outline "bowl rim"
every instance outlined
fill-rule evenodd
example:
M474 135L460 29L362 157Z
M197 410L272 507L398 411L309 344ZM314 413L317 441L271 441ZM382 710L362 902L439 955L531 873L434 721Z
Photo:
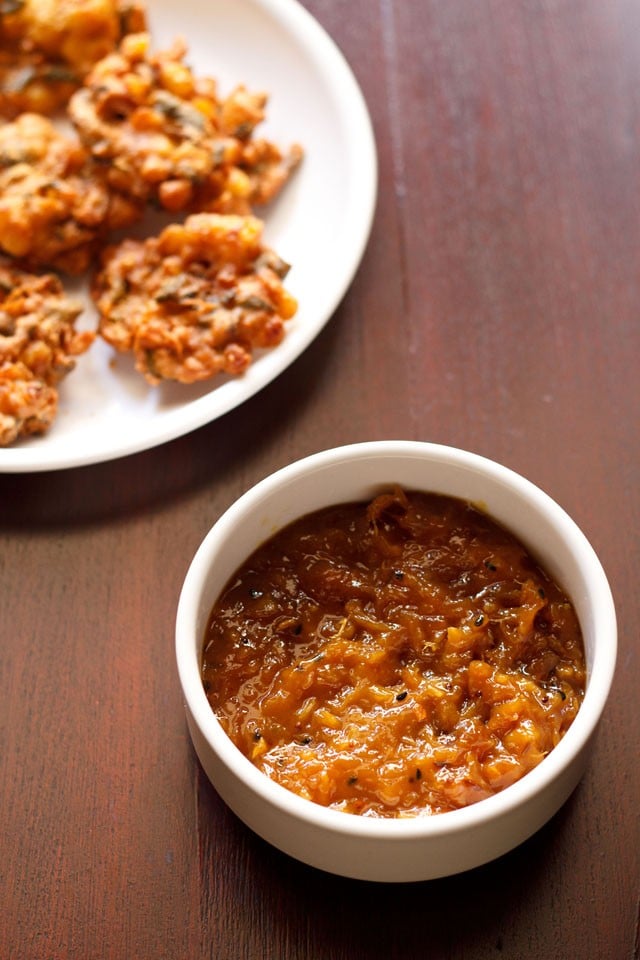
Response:
M226 769L263 801L295 820L338 834L378 840L413 840L448 835L475 828L509 814L546 790L586 747L601 717L613 680L617 650L617 631L615 607L606 574L590 542L564 509L540 488L515 471L481 455L455 447L425 441L383 440L362 442L329 448L302 458L273 472L250 488L226 509L203 539L188 568L177 606L175 651L179 677L187 710L204 738ZM196 629L200 593L205 584L212 559L239 523L243 523L276 488L290 486L312 471L331 469L346 460L393 459L400 457L443 463L482 474L491 482L506 486L547 516L569 545L588 589L594 620L595 643L584 700L567 733L537 767L499 793L462 808L438 814L403 818L379 818L360 816L328 808L293 793L256 768L230 740L209 705L200 676L201 641Z

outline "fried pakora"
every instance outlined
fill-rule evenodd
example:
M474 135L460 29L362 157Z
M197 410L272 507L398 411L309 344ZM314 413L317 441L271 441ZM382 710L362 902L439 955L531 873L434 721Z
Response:
M242 85L220 100L214 79L197 77L184 62L187 47L178 39L169 50L153 54L148 33L125 37L118 51L101 60L86 77L84 86L71 97L69 115L81 138L97 162L104 164L107 180L113 189L145 203L151 202L168 211L207 212L250 214L254 205L273 199L302 157L301 147L294 146L286 155L270 142L252 140L254 130L264 117L266 94L250 92Z
M95 338L95 332L76 330L75 323L83 309L82 303L67 296L59 279L54 274L36 275L27 273L0 262L0 446L8 446L21 436L43 433L48 429L56 415L58 399L57 385L75 366L75 358L87 350Z
M23 112L54 113L64 107L93 65L116 48L123 36L146 29L145 8L139 0L3 0L0 4L0 115L10 119Z
M120 352L133 351L136 367L152 385L167 379L190 383L214 377L219 372L239 375L250 365L254 349L275 347L284 338L285 322L296 313L297 302L282 286L289 266L262 243L262 222L254 217L212 214L193 214L182 224L169 225L158 237L141 241L127 240L104 251L102 269L95 279L93 293L99 314L99 333Z
M79 274L87 268L98 245L110 230L130 225L142 215L143 207L109 190L103 178L97 176L87 153L76 139L61 134L47 118L34 114L23 114L17 120L0 128L0 250L31 268L43 267L60 269L70 274Z

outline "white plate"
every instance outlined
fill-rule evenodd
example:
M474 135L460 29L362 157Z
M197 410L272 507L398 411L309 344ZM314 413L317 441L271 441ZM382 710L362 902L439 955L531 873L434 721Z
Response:
M0 450L0 473L62 469L114 459L165 443L221 416L255 394L293 362L323 328L341 300L359 264L371 229L376 194L377 170L375 146L368 112L355 78L340 51L317 22L296 0L180 0L150 0L149 22L155 49L165 48L177 33L185 37L189 46L188 61L198 73L216 77L222 95L238 83L268 92L267 118L258 131L284 147L299 141L306 151L303 163L266 214L265 241L293 266L285 284L299 302L298 314L287 326L287 335L280 346L258 357L242 377L189 386L172 384L150 387L134 370L130 357L117 355L102 340L95 343L60 387L59 415L49 433ZM90 305L84 322L96 324Z

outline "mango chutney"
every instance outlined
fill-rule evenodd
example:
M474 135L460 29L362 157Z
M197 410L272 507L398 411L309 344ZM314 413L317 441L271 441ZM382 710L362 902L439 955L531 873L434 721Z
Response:
M202 678L208 700L228 736L259 770L288 789L312 801L345 812L373 817L404 817L436 814L469 805L504 789L536 766L559 742L578 712L585 690L586 668L580 627L572 603L516 538L476 507L457 498L393 489L366 503L342 504L316 511L287 526L256 550L234 575L211 611L204 644Z

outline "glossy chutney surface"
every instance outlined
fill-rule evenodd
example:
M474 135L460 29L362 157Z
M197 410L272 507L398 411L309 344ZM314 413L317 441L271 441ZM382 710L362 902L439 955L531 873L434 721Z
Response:
M575 717L584 694L586 671L581 630L571 602L515 537L470 503L444 496L394 489L367 503L347 503L314 512L284 528L254 552L232 578L211 612L203 651L202 678L209 702L232 741L259 769L285 787L317 803L355 814L379 817L417 816L448 811L479 801L507 787L537 765L558 743Z

